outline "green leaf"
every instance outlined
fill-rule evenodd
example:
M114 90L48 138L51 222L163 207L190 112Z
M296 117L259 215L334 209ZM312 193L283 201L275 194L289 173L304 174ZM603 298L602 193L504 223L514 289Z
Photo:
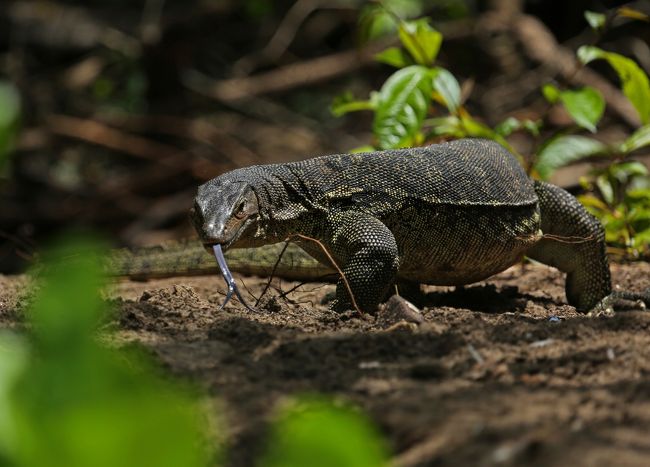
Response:
M0 331L0 465L6 465L7 461L2 461L16 455L17 431L14 409L12 405L12 394L15 389L15 385L26 369L29 354L27 344L21 337L7 331Z
M397 27L397 20L380 5L371 4L366 6L361 10L358 23L359 37L359 41L363 44L369 41L394 32Z
M402 43L417 63L423 65L432 65L438 53L443 39L442 34L429 25L428 18L422 18L417 20L401 22L399 28L399 37Z
M584 13L584 17L592 29L597 30L601 29L605 25L606 19L606 15L592 11L586 10Z
M458 109L460 105L461 93L460 85L454 76L450 72L445 69L440 67L433 68L433 89L440 97L451 113L455 113Z
M611 205L614 200L614 190L612 185L608 177L604 174L600 174L596 179L596 184L605 202Z
M578 125L594 133L596 132L596 125L602 116L605 108L605 103L604 99L599 91L591 87L585 87L578 90L568 90L560 93L559 98L570 115Z
M650 145L650 124L649 124L642 127L637 130L621 144L620 149L623 153L628 153L643 147Z
M521 128L521 122L517 118L513 117L509 117L501 122L494 128L495 132L505 137L510 135L515 131Z
M412 59L404 53L402 49L395 47L391 47L375 55L375 59L379 62L387 64L398 68L402 68L411 64L412 64Z
M558 168L579 160L592 156L602 154L607 152L607 148L603 143L587 137L574 135L560 136L553 139L541 149L537 156L534 167L542 179L548 179L553 172Z
M330 403L322 399L312 397L303 399L284 409L272 426L267 448L260 463L260 467L279 467L300 466L323 467L387 467L389 463L388 451L378 432L368 419L357 411Z
M9 155L13 150L14 143L18 133L21 110L21 106L19 93L15 86L8 82L0 80L0 169L2 168Z
M539 129L541 125L541 121L534 121L527 119L521 121L514 117L509 117L494 127L494 131L501 136L506 137L516 131L523 129L535 136L539 135Z
M431 71L422 66L414 65L402 69L394 73L383 85L377 96L377 106L373 126L373 131L377 139L377 146L381 149L388 149L409 146L414 140L422 126L430 100L432 88Z
M632 60L619 54L605 51L597 47L591 46L583 46L578 49L577 54L580 61L585 64L597 59L604 59L615 69L621 81L623 92L633 105L639 114L642 123L647 124L650 120L650 80L643 70Z
M203 431L194 394L158 375L141 355L100 346L97 334L98 326L106 317L106 304L100 297L99 288L103 283L97 243L81 237L70 238L44 257L48 263L37 294L26 315L33 320L30 334L34 349L12 392L10 399L17 429L14 465L85 467L111 467L117 465L195 466L206 465L207 454L201 446Z
M428 119L424 123L431 127L429 137L443 136L457 138L464 137L465 133L461 125L461 120L456 116L447 116L445 117L440 117Z
M367 153L377 151L375 150L377 149L370 145L366 145L358 147L357 147L350 150L348 151L353 154L360 153Z
M336 97L330 107L332 114L338 117L350 112L364 110L374 110L376 106L376 102L372 99L376 96L371 94L371 99L366 101L356 100L349 91Z
M554 85L549 83L550 84L545 84L542 88L542 92L546 100L550 103L556 103L560 96L560 92L558 88Z
M634 161L628 161L612 164L608 169L609 174L621 184L626 184L631 178L639 176L644 176L648 175L648 170L642 162Z

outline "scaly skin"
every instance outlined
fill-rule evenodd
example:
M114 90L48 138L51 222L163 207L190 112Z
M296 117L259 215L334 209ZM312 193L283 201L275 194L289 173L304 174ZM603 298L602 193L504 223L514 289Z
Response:
M482 280L518 262L524 254L567 273L567 300L581 312L608 304L612 294L602 226L566 191L548 184L535 182L528 178L514 157L498 144L487 140L467 139L427 147L371 153L333 155L291 163L246 167L222 175L200 186L191 215L200 238L206 245L220 244L224 250L233 247L254 247L277 242L298 234L316 239L326 248L342 269L360 310L372 312L397 278L429 284L458 285ZM343 281L339 281L334 309L351 309L352 301ZM298 244L323 264L330 264L320 247L307 241Z

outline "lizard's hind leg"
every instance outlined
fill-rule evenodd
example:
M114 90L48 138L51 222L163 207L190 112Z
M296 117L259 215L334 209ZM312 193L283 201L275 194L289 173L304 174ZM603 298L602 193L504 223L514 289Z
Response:
M373 313L396 277L399 261L397 244L391 231L379 220L367 214L353 211L348 211L331 215L328 222L333 226L333 234L330 246L335 256L342 261L342 271L347 281L355 301L361 311ZM353 308L352 300L343 279L338 281L336 292L336 298L331 307L337 311L342 311Z
M535 187L539 200L544 238L525 253L530 258L559 269L567 274L565 290L568 302L579 310L584 312L592 310L609 308L617 299L649 301L650 294L638 294L630 292L612 292L610 272L606 250L604 229L597 219L587 212L575 197L559 187L543 182L535 181Z
M567 274L565 290L568 302L580 311L589 311L611 292L611 281L608 260L606 254L603 226L592 216L585 209L571 194L556 186L543 182L535 181L535 189L539 199L542 231L545 237L526 253L528 257L559 269Z

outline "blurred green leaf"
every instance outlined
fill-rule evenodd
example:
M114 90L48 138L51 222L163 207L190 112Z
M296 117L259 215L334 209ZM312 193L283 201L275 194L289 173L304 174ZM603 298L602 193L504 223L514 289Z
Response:
M0 169L3 167L9 155L13 150L14 143L18 133L21 110L20 96L18 91L14 85L6 81L0 80Z
M603 198L607 204L613 204L614 200L614 190L612 185L606 174L602 174L597 177L595 181L598 188Z
M8 331L1 331L0 336L0 465L8 465L8 459L16 456L17 431L14 408L11 404L16 383L23 374L26 368L28 359L28 347L22 338Z
M349 152L354 154L357 153L364 153L373 152L377 149L370 145L365 145L355 148L351 149Z
M559 94L559 98L570 115L578 125L594 133L596 132L596 125L602 116L605 108L605 103L604 99L599 91L591 87L584 87L578 90L571 90L563 91Z
M584 13L584 17L592 29L597 30L602 29L606 22L606 15L592 11L586 10Z
M395 47L391 47L375 55L375 59L380 62L399 68L402 68L411 64L412 64L412 60L404 53L402 49Z
M608 169L608 173L619 182L623 184L627 183L632 177L648 175L648 170L642 162L634 161L627 161L610 165Z
M560 90L554 85L549 83L542 86L542 93L546 100L550 103L556 103L560 96Z
M637 130L629 137L623 142L620 148L623 153L628 153L646 146L650 145L650 124L649 124L642 127Z
M521 128L521 122L517 118L513 117L509 117L498 124L494 129L497 133L504 137L508 136L514 132Z
M377 104L373 127L373 131L377 139L377 144L380 149L388 149L409 146L419 132L426 114L432 89L430 70L422 66L414 65L397 71L385 82L377 96Z
M402 43L417 63L423 65L432 65L439 51L443 39L442 34L435 30L429 23L428 18L422 18L417 20L401 22L399 26L399 37Z
M333 102L330 109L333 114L338 117L350 112L364 110L375 110L377 103L377 97L378 93L375 92L371 93L371 98L365 101L355 100L351 93L349 91L336 97Z
M362 414L349 408L338 406L324 400L315 398L305 398L282 410L273 426L266 451L259 465L263 467L295 467L299 466L322 467L380 467L389 465L388 451L383 441L374 427Z
M558 168L579 160L592 156L607 153L607 148L603 143L587 137L574 135L565 135L554 138L547 143L538 153L534 167L542 179L548 179L553 172Z
M460 118L452 115L452 116L439 117L427 119L424 123L430 126L430 137L445 136L456 138L461 138L465 133L462 127Z
M83 237L71 237L45 256L47 264L39 292L26 315L33 320L33 358L29 359L21 376L15 383L10 401L15 417L14 465L72 467L129 465L186 466L206 465L207 455L200 446L201 432L196 404L190 393L156 375L141 355L105 349L96 342L96 333L99 322L106 317L106 309L97 291L103 282L99 262L99 243Z
M533 121L529 119L521 120L514 117L508 117L494 128L494 131L501 136L506 137L516 131L523 129L535 136L539 135L539 129L541 125L541 121Z
M600 199L595 196L591 194L585 194L587 195L582 195L578 197L579 201L592 212L592 214L598 211L602 212L606 212L608 209L607 205ZM599 218L603 213L598 213Z
M460 105L461 93L460 85L454 76L450 72L443 68L439 67L435 67L432 72L433 74L433 89L440 97L448 109L451 114L456 113Z
M643 70L632 60L617 53L605 51L597 47L591 46L581 46L577 52L577 56L584 65L596 59L604 59L615 69L621 81L623 92L636 109L639 114L641 121L646 125L650 120L650 80Z
M365 6L361 11L359 17L359 39L362 44L395 31L397 27L397 20L379 4L371 4Z

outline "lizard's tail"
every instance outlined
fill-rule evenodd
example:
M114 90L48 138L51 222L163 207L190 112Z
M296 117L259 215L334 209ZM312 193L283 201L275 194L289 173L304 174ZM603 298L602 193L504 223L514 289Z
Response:
M107 275L139 279L212 274L219 273L219 268L214 256L204 248L202 244L194 238L184 240L166 242L155 246L132 249L117 249L110 252L104 264ZM268 276L272 274L274 267L283 248L283 244L275 244L256 248L228 250L225 254L230 270L249 275ZM275 276L301 281L327 280L327 276L333 274L333 270L319 263L296 245L289 244L275 270Z

